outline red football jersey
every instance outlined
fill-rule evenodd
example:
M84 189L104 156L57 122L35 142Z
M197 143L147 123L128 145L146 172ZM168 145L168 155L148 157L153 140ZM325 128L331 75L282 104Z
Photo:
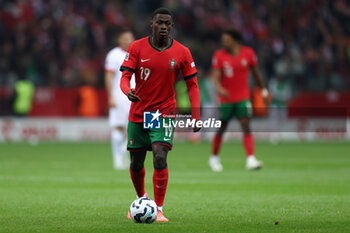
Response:
M257 58L254 51L250 48L245 46L240 46L240 50L238 55L233 56L224 49L217 50L213 55L212 66L213 69L219 69L221 72L221 83L224 88L229 91L229 96L225 97L219 96L220 103L235 103L241 101L250 99L249 78L249 72L251 67L257 65Z
M151 41L151 37L147 37L134 41L129 45L126 57L120 69L121 71L126 70L135 73L136 90L135 94L141 98L141 101L137 102L132 102L129 115L129 121L134 122L143 122L143 111L155 111L159 110L164 115L174 114L176 109L176 103L174 87L175 81L181 69L185 80L195 77L198 74L191 54L189 49L178 42L171 38L171 42L167 48L160 50L153 45Z

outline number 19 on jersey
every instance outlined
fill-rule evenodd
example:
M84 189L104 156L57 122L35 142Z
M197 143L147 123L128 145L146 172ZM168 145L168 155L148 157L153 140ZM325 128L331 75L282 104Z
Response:
M140 67L140 76L141 80L147 81L148 77L149 79L150 73L150 69L148 68Z

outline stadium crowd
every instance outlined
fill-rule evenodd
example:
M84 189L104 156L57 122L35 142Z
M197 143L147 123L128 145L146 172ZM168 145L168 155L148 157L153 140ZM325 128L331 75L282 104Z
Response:
M14 1L0 1L0 86L11 86L18 79L29 79L37 86L78 86L86 83L103 87L103 66L106 53L115 45L114 36L120 29L130 27L139 38L149 34L148 23L144 18L150 17L152 11L158 7L165 6L174 11L175 27L174 37L190 48L198 67L206 71L210 70L212 52L220 46L220 33L224 28L235 27L242 31L244 43L254 48L258 55L260 67L266 80L278 76L285 78L292 83L294 90L304 90L349 89L350 85L350 13L350 0L344 0L287 0L283 1L275 0L249 0L241 1L219 0L215 1L205 0L125 0L115 1L107 0L77 1L37 0L18 0Z

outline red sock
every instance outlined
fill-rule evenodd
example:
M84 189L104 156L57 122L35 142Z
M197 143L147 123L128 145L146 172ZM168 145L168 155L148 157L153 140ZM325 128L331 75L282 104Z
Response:
M218 155L219 151L221 146L222 138L219 134L216 134L213 140L212 153L214 155Z
M163 206L163 204L166 192L168 181L168 168L167 168L160 170L154 169L153 180L154 196L157 206Z
M132 181L138 197L142 197L145 193L144 182L145 172L145 168L143 168L139 171L135 172L130 169L130 173Z
M254 155L254 139L252 134L245 134L243 138L243 144L246 152L246 156Z

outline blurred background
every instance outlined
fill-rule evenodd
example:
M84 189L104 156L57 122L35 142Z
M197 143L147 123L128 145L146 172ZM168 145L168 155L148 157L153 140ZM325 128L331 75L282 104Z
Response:
M154 9L161 7L166 7L173 11L175 24L173 34L174 38L190 48L199 71L199 78L202 106L216 106L215 90L209 77L211 59L214 51L220 47L220 35L223 29L233 27L240 29L243 35L243 44L250 46L256 51L259 61L259 67L266 83L281 108L290 109L294 107L313 107L329 109L311 117L318 118L330 117L346 119L350 105L350 1L346 0L284 0L247 0L243 1L225 0L134 0L122 1L94 0L88 1L26 0L0 1L0 141L34 138L41 140L107 140L109 136L107 119L108 109L106 92L104 88L104 62L107 52L116 46L115 36L122 29L131 28L137 39L150 34L149 20ZM335 126L322 124L318 127L305 120L308 114L299 112L290 132L301 130L316 132L311 138L334 138L334 134L337 139L349 139L346 123ZM345 108L345 113L326 115L330 108ZM87 113L82 106L87 102L91 109ZM177 91L181 94L185 85L177 85ZM279 90L276 86L283 86L283 91Z

